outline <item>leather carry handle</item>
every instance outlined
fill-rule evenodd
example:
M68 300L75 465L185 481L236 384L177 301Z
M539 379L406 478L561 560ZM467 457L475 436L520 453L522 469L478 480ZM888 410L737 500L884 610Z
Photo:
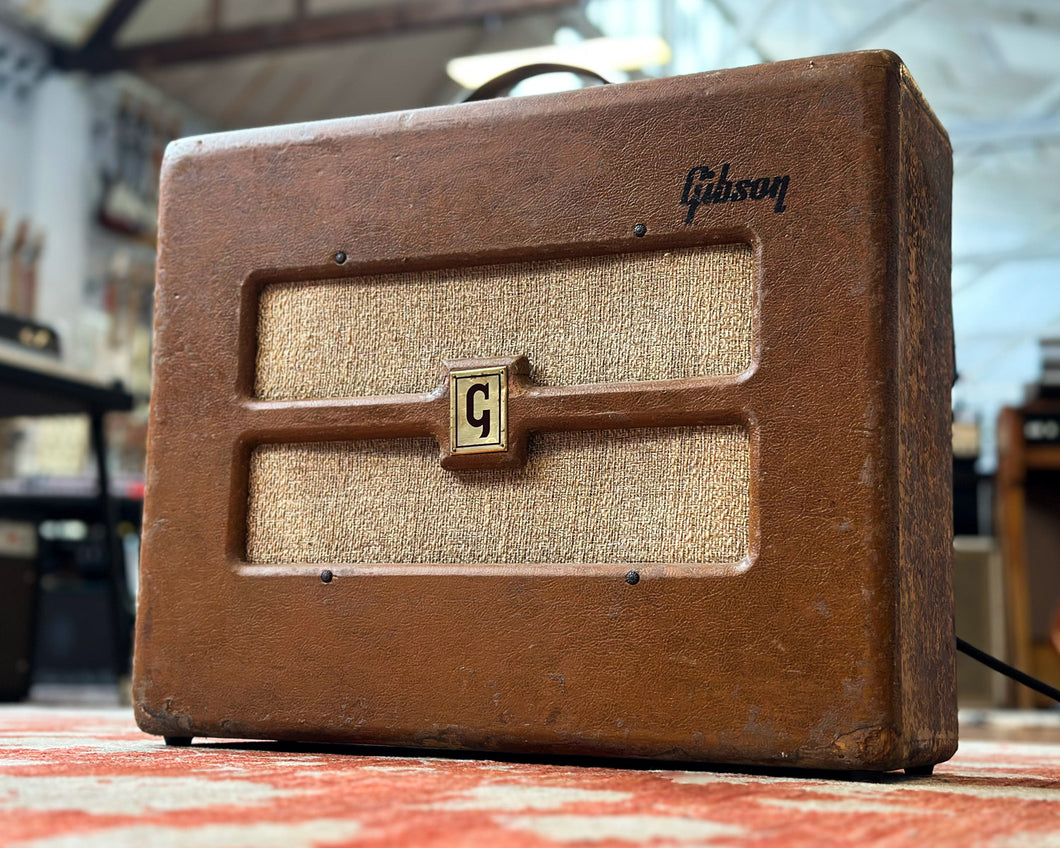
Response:
M507 95L517 84L532 77L551 73L572 73L584 79L594 80L606 85L610 82L597 72L581 67L559 63L535 63L516 68L503 73L481 85L467 96L463 102L470 102L491 99Z

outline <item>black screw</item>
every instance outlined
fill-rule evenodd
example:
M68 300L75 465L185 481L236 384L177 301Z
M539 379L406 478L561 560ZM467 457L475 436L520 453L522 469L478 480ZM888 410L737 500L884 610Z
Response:
M643 224L636 224L633 229L633 233L637 238L642 237L646 235L647 231L647 227Z
M640 581L640 577L639 572L630 570L625 576L626 582L630 585L636 585Z
M340 265L344 264L347 260L347 253L340 251L334 255L334 261Z
M331 570L326 569L321 572L320 577L321 581L326 584L331 582L333 578L333 574Z

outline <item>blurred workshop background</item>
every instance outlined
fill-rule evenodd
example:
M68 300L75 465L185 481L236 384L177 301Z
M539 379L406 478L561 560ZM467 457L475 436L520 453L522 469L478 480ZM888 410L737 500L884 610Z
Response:
M1047 0L362 0L0 0L0 696L11 699L83 684L113 688L127 673L144 474L159 166L168 141L190 134L451 104L505 69L538 61L562 61L590 67L617 82L869 48L887 48L901 55L952 138L955 162L953 292L958 377L953 391L958 632L1060 686L1060 658L1049 636L1060 598L1060 190L1060 3ZM960 688L964 706L1044 705L983 670L961 665ZM519 84L516 96L577 87L578 78L551 74Z

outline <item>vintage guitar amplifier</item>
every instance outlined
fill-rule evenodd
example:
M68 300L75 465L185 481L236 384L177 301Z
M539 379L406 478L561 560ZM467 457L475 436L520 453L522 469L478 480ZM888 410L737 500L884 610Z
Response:
M139 726L176 744L200 735L857 769L929 768L956 749L951 567L949 250L951 155L946 136L894 54L867 52L565 93L186 139L169 147L163 172L153 397L134 691Z

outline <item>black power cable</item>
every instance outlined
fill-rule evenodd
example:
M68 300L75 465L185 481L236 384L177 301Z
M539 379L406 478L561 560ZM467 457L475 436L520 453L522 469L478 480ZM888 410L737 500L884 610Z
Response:
M957 649L972 658L995 671L1009 677L1027 687L1060 703L1060 690L1053 687L1011 666L957 637L956 641Z

